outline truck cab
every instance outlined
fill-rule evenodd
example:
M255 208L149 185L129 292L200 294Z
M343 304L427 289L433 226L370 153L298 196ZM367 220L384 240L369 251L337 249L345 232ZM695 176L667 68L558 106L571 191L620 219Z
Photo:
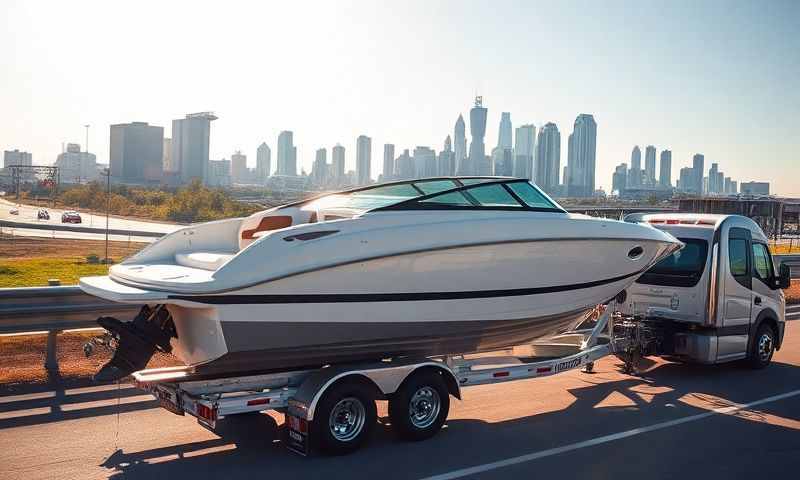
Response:
M626 221L644 222L673 235L685 244L684 248L651 267L626 291L625 300L620 307L623 314L635 316L658 325L665 334L659 353L664 357L710 364L745 359L755 368L762 368L770 362L774 351L780 348L785 330L785 298L782 289L789 286L789 267L783 266L776 271L766 237L760 227L749 218L735 215L690 214L634 214L626 217Z

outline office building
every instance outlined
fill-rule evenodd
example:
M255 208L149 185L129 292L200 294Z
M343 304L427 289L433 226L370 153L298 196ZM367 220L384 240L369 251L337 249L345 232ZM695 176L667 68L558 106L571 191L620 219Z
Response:
M628 186L630 187L637 188L641 186L642 182L641 157L641 150L637 144L633 149L631 155L631 164L630 171L628 175Z
M194 179L198 179L205 183L207 180L209 163L210 129L211 122L219 118L211 112L202 112L193 114L187 114L184 119L172 120L172 167L182 183L187 183Z
M247 183L248 174L246 156L240 151L236 151L231 157L231 179L232 183Z
M324 148L316 149L315 160L312 167L311 178L312 185L316 187L322 187L327 184L329 177L327 158L327 150Z
M573 133L569 136L568 147L568 162L565 177L563 181L567 189L567 196L574 197L593 197L595 186L596 146L597 126L592 114L581 114L575 119Z
M395 168L394 163L394 156L395 146L392 144L384 144L383 162L382 179L384 181L391 181L394 177L394 172Z
M425 146L417 146L413 152L414 174L411 178L418 178L433 177L437 175L436 155L434 150Z
M293 142L293 131L281 131L278 137L277 164L277 169L276 174L286 176L297 176L297 149Z
M498 135L498 140L497 147L500 147L502 149L512 149L512 123L510 117L510 112L502 112L499 126Z
M514 161L514 170L513 175L520 178L533 179L533 161L534 157L536 128L533 124L527 124L519 127L515 130Z
M401 155L395 160L396 176L397 180L408 180L416 177L416 170L413 157L410 154L409 150L405 149Z
M699 153L698 153L693 156L693 183L692 187L689 191L698 195L702 195L704 192L704 155Z
M750 182L741 182L739 186L739 190L741 194L754 195L770 195L770 186L769 182L758 182L752 181Z
M482 96L476 96L474 106L470 111L470 128L472 140L470 144L468 164L469 171L464 173L467 175L491 175L492 168L491 164L486 155L484 141L486 126L487 114L488 110L482 104Z
M231 172L232 166L231 161L223 159L224 160L210 160L208 167L208 177L206 182L208 186L222 188L230 187L232 184Z
M664 188L672 188L671 172L671 168L672 152L669 150L663 150L660 155L659 187Z
M621 195L627 187L627 181L628 167L626 163L622 163L616 167L612 177L612 192L616 192Z
M331 174L332 180L336 185L342 185L345 181L345 148L341 145L337 143L332 149L332 170Z
M176 171L171 168L173 163L172 158L172 143L170 138L165 137L163 141L163 146L162 150L163 154L162 159L162 168L163 172L168 172L172 173Z
M57 156L55 166L59 167L59 175L61 183L85 183L99 179L99 173L95 155L87 152L81 152L79 144L68 143L66 147L66 150Z
M442 176L451 176L455 175L455 156L452 145L451 137L448 135L445 140L443 149L440 153L438 159L438 170L437 175Z
M126 183L146 183L161 182L163 178L164 152L164 127L152 126L145 122L134 122L125 124L110 125L110 138L109 159L112 178L115 182Z
M645 185L652 186L656 184L656 179L655 175L656 169L656 148L652 145L648 145L645 150L645 169L644 173Z
M357 139L356 178L356 185L367 185L372 182L371 171L371 138L361 134Z
M535 177L535 181L538 186L549 193L556 193L559 187L561 142L561 137L557 127L554 123L547 123L540 129L536 144Z
M469 170L467 163L467 145L465 131L465 123L462 115L460 113L454 128L454 154L456 174L461 175L467 175Z
M256 172L257 182L261 184L265 183L267 179L271 174L271 148L264 142L261 143L257 149L256 162Z

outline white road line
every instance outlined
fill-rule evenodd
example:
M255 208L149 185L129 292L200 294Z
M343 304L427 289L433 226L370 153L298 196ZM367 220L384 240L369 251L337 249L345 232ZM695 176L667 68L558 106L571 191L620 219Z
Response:
M502 460L457 470L424 478L420 480L449 480L477 474L534 460L622 439L687 423L704 419L719 414L728 414L756 406L781 400L800 395L800 389L747 403L718 408L703 413L633 429L588 440Z

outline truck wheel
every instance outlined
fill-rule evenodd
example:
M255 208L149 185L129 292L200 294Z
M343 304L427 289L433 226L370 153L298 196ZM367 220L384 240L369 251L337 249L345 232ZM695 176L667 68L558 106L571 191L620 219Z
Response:
M372 390L361 382L350 381L346 380L342 383L334 386L324 394L317 407L311 427L310 433L315 440L316 445L322 453L333 455L341 455L350 453L358 449L368 438L377 420L377 414L374 396Z
M391 424L393 429L399 437L405 440L416 441L427 439L433 436L439 431L446 420L449 410L449 392L441 375L437 372L430 370L424 370L414 374L404 382L395 394L390 398L388 407Z
M751 350L749 353L748 361L751 368L757 369L761 369L769 365L775 349L775 333L771 326L767 324L761 324L758 329L755 337L751 346Z

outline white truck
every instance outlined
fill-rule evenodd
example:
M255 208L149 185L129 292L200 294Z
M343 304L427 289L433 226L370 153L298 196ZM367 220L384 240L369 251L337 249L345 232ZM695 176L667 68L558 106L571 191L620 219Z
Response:
M619 310L624 314L639 318L652 329L650 353L673 359L711 364L745 359L755 368L762 368L770 363L773 353L782 346L785 324L785 298L781 289L789 287L790 275L788 266L782 264L777 272L770 253L767 238L759 226L749 218L735 215L688 214L634 214L626 216L626 221L646 222L673 235L685 244L684 248L652 267L629 288Z

